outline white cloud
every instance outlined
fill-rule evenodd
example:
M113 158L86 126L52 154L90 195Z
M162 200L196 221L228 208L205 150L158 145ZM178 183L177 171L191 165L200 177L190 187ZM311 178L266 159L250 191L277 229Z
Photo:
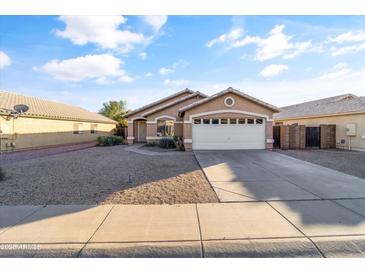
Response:
M365 43L362 43L353 45L349 46L346 46L338 48L335 47L331 48L332 54L332 56L336 56L343 55L347 54L356 53L360 51L365 50Z
M164 76L175 72L177 68L183 68L188 66L190 64L185 60L178 60L180 61L176 62L169 67L162 67L159 69L159 73Z
M132 77L128 75L124 75L122 76L118 79L118 80L125 83L130 83L135 81L135 78Z
M268 36L264 38L256 36L247 36L239 40L235 40L228 48L238 48L243 47L250 44L254 44L257 46L256 53L256 60L262 61L272 59L278 57L282 57L286 59L290 59L295 57L306 52L313 51L318 51L320 48L313 47L310 40L303 42L292 42L293 36L289 36L283 33L286 25L277 25L270 31Z
M149 72L145 74L145 77L152 77L153 75L153 73Z
M357 32L347 32L330 39L328 39L332 42L340 43L351 42L358 42L365 41L365 32L363 31L359 31Z
M129 30L120 30L119 27L126 22L126 18L122 16L60 16L59 20L63 21L66 25L65 30L55 30L56 35L63 38L70 39L75 45L85 45L89 43L93 43L104 49L117 49L122 52L127 52L133 49L135 44L145 43L146 39L143 34L132 32Z
M263 69L260 73L261 76L267 78L271 77L276 76L288 70L288 66L286 65L275 64L271 64Z
M234 29L233 29L229 32L225 34L223 34L216 38L207 42L206 45L206 46L210 48L217 44L222 43L229 42L233 42L237 40L242 37L243 33L243 29L241 28L236 28Z
M172 68L165 67L161 67L159 70L159 73L162 75L167 75L172 73L176 71Z
M318 78L323 80L327 79L337 79L342 77L350 73L351 70L348 68L347 64L343 63L339 63L335 65L331 72L323 74Z
M162 16L158 16L153 15L149 16L142 16L142 19L153 28L154 31L157 32L162 28L162 26L166 24L168 18L169 17L164 15Z
M138 55L141 60L146 60L148 56L146 52L141 52L143 53L139 53L139 55Z
M187 84L190 82L187 80L175 80L165 79L163 82L164 85L178 87L178 86L182 86Z
M87 79L96 79L96 82L100 84L105 84L107 81L107 77L119 77L125 79L122 77L128 77L125 71L120 68L123 63L123 61L109 54L101 54L99 55L88 55L71 59L61 60L53 60L49 62L42 66L39 70L48 73L56 79L65 81L78 82Z
M5 67L10 66L11 62L11 61L10 57L5 53L6 52L0 51L0 70L4 69Z

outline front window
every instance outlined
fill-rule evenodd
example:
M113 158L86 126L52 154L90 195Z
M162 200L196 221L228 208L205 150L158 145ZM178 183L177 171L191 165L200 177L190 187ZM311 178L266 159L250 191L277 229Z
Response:
M221 124L227 124L228 122L228 120L224 118L221 119Z
M90 133L92 134L96 134L97 132L97 124L91 124Z
M169 136L173 136L174 134L174 121L172 120L166 120L162 119L157 121L157 135L158 137Z
M219 124L219 119L212 119L212 124Z
M73 126L73 134L80 134L82 132L82 128L83 124L81 123L74 123Z
M247 124L254 124L254 119L248 118L247 120Z
M210 124L210 119L203 119L203 124Z

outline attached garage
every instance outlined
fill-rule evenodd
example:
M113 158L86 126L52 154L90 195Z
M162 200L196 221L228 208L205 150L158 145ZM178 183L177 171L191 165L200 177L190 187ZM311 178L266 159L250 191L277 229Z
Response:
M232 88L229 88L221 92L191 104L179 109L179 114L183 119L183 137L186 150L220 150L259 149L272 148L273 142L273 113L280 112L278 108Z
M192 148L195 150L222 150L245 149L265 149L265 121L261 118L225 118L203 119L198 119L194 119L192 127Z

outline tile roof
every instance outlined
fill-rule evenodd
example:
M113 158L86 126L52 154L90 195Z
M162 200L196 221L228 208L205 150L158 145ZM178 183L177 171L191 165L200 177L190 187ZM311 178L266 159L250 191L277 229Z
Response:
M237 95L247 99L256 103L272 110L275 112L279 112L281 110L275 106L272 105L262 101L247 94L237 90L231 87L230 87L226 89L213 95L206 98L193 103L183 107L179 109L179 115L180 115L187 110L195 107L198 106L225 94L226 93L231 92Z
M28 96L2 91L0 91L0 113L8 114L12 112L14 105L21 104L28 105L29 109L23 116L27 117L55 119L70 120L76 121L95 122L104 123L115 124L116 122L100 114L88 111L80 107L52 101L42 99L35 97Z
M365 112L365 97L359 97L355 95L351 94L344 94L342 95L336 96L302 103L283 107L281 112L274 115L274 119L282 119L297 118L315 116L323 116L334 115L343 113L360 112Z
M157 105L175 97L185 93L193 94L195 92L187 88L183 90L166 97L141 107L130 112L125 115L126 118L134 114Z
M182 97L176 100L166 104L158 106L158 107L151 110L142 114L142 115L140 116L145 117L149 115L162 110L169 107L184 101L195 97L198 96L205 98L208 96L197 91L189 95Z

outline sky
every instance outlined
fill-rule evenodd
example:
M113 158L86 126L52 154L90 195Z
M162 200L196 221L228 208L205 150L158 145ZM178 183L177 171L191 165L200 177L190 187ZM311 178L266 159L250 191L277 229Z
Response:
M92 111L98 111L104 102L111 100L126 100L129 109L133 109L187 88L211 95L230 87L234 88L279 107L311 100L347 93L365 96L365 16L0 16L0 90L4 90L80 106Z

